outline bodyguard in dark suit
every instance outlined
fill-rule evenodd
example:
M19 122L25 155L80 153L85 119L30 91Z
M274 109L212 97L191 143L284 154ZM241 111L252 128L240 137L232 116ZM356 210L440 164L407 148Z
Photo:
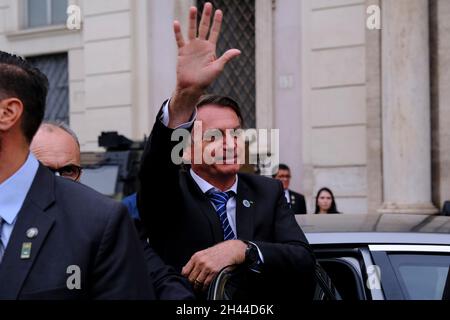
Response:
M206 289L216 274L227 265L246 265L252 272L254 294L266 297L271 295L280 298L284 296L294 299L309 297L312 292L314 257L306 239L285 200L281 183L273 179L252 175L238 174L239 168L236 140L227 130L241 128L242 119L239 107L230 97L209 96L199 99L205 88L218 77L227 62L238 55L239 51L234 49L227 51L221 58L215 59L215 49L223 13L216 11L209 38L207 39L213 7L209 3L205 5L197 38L196 25L197 10L191 7L189 42L185 42L180 31L179 24L175 21L175 32L179 51L177 73L177 87L171 101L165 103L158 116L144 153L140 175L141 188L138 194L138 205L141 218L147 229L150 243L166 263L170 264L187 277L198 291ZM194 130L193 137L212 131L219 131L225 135L212 141L194 139L191 149L191 167L185 167L178 164L176 148L178 141L171 141L175 128ZM218 151L213 154L213 163L209 165L204 156L197 160L194 155L213 145L224 151L221 157ZM193 119L201 121L202 128L192 124ZM226 159L232 159L232 163L221 162Z
M295 214L305 214L307 213L305 197L301 194L293 191L289 189L291 174L290 168L284 164L279 164L277 173L273 175L274 178L280 180L282 183L286 199L290 207Z
M48 84L46 77L21 58L0 51L0 299L154 299L154 290L149 277L143 249L131 220L123 206L82 185L61 177L57 177L49 170L41 165L29 151L29 145L43 118Z

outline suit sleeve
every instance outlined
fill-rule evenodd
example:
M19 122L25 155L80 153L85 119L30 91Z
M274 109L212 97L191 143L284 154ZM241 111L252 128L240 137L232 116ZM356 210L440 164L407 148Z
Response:
M288 205L283 193L282 185L279 183L277 195L276 213L273 224L273 230L274 238L273 242L253 241L259 248L264 258L264 262L261 268L262 273L277 274L280 278L287 279L287 281L292 282L296 279L300 281L303 285L307 284L312 287L314 282L314 278L315 258L311 248L303 232L295 219L295 217Z
M156 295L159 300L194 300L195 296L193 293L192 288L187 279L179 274L171 267L165 264L157 254L150 246L147 241L144 230L139 220L135 220L135 225L139 233L141 242L144 248L144 253L147 263L149 276L153 281L153 285L155 289Z
M94 262L93 271L93 286L90 291L93 299L108 300L151 300L155 299L155 294L151 279L148 276L146 263L144 259L144 252L136 230L124 206L119 203L115 203L113 207L108 211L109 215Z
M177 212L181 197L178 181L180 166L174 163L171 158L172 150L181 142L177 141L171 141L172 133L175 131L163 125L159 119L161 115L161 111L158 115L152 131L143 153L139 175L140 186L138 190L137 201L139 213L144 226L153 248L160 254L161 254L157 239L163 238L164 234L173 227L173 219L172 214Z

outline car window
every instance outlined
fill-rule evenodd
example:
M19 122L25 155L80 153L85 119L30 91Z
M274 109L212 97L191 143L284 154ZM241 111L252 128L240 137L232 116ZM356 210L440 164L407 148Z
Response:
M400 254L390 254L389 257L400 284L402 290L407 299L416 300L440 300L444 298L444 293L450 282L450 256L425 254L420 255Z

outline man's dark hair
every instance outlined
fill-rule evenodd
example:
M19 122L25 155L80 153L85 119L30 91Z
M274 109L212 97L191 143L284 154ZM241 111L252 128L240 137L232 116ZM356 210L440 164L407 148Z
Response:
M0 100L11 98L16 98L22 101L24 108L21 125L23 133L29 143L37 131L44 117L46 100L48 89L48 79L40 70L34 67L24 59L19 56L0 51Z
M212 94L206 94L208 95L203 95L198 102L196 106L197 108L201 108L202 106L209 105L216 105L222 107L229 107L235 112L239 119L242 127L243 127L244 123L240 107L236 101L230 97Z
M278 170L285 170L290 171L290 168L285 164L280 163L278 166Z
M272 176L274 179L277 175L279 170L286 170L290 172L290 168L285 164L281 163L278 165L278 169Z

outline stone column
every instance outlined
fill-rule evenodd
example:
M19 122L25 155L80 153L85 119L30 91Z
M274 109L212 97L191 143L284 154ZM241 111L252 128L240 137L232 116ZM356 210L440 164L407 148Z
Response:
M383 168L384 203L379 211L385 213L433 214L438 211L431 202L431 152L430 129L430 77L428 7L428 0L383 0L382 5L382 93Z
M382 157L383 153L382 130L382 97L381 64L381 37L381 30L371 30L366 27L366 92L367 154L367 191L368 213L376 213L383 202L383 170ZM381 7L381 0L365 0L366 8L375 5Z
M256 50L255 54L256 68L256 127L265 129L272 128L274 124L273 115L274 94L273 81L274 76L273 69L273 4L271 0L259 0L255 2L255 38Z
M450 1L446 0L431 0L430 13L431 22L430 25L432 29L430 33L433 37L431 40L432 60L431 79L432 77L432 105L431 109L432 145L432 170L433 192L433 202L441 209L445 201L450 200L450 93L450 38L448 34L450 30Z

